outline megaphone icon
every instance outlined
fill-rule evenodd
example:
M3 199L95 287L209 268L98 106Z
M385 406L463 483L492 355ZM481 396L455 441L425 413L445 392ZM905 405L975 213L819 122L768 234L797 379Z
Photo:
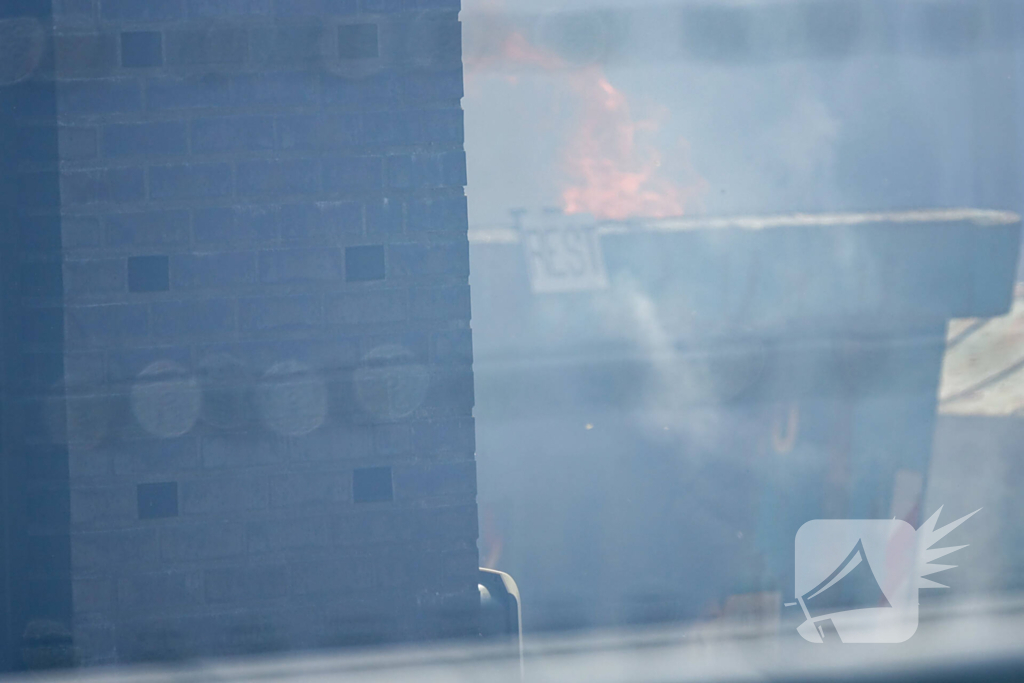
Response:
M807 620L797 630L802 632L811 629L816 630L823 641L826 637L826 630L830 631L834 630L830 623L833 615L860 609L887 608L891 607L871 568L864 550L862 540L858 540L855 546L842 563L825 579L811 590L797 598Z

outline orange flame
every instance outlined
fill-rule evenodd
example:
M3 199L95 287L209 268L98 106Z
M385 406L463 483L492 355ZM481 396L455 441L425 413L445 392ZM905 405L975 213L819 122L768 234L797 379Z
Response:
M619 220L634 217L661 218L684 215L688 205L705 191L706 182L698 178L686 185L673 182L662 174L662 157L655 146L642 140L638 133L653 134L660 128L657 121L635 121L626 96L613 86L598 66L574 67L556 54L533 45L519 32L513 30L505 35L499 53L474 65L479 68L499 59L512 64L559 72L567 81L580 113L580 119L562 151L561 167L565 177L561 192L562 208L566 214L589 214L599 219ZM679 154L686 155L685 141Z

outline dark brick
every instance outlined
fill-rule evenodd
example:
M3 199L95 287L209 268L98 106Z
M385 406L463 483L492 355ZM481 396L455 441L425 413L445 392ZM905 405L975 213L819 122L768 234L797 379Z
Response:
M184 19L184 0L102 0L102 19L117 21L128 21L151 22Z
M402 99L402 91L400 81L396 74L389 72L383 72L367 76L349 77L327 74L323 75L323 104L360 109L378 109L390 106L397 106Z
M326 159L323 163L324 190L349 193L354 192L361 193L379 191L382 186L382 164L383 160L379 157L342 157Z
M48 391L56 384L63 381L65 377L65 355L58 353L26 353L20 355L19 365L22 369L25 385ZM103 380L103 374L100 368L98 377L95 373L97 353L87 353L85 354L71 354L67 360L68 370L73 373L70 384L92 384ZM85 382L79 382L73 378L80 374ZM98 364L102 367L102 354L98 354L99 359Z
M126 291L126 274L125 263L123 259L95 259L82 261L74 260L66 261L64 267L64 284L69 296L79 296L98 293L121 292Z
M196 242L200 244L227 244L252 242L263 243L275 240L278 235L278 212L276 207L266 206L237 206L200 209L195 210L195 223L194 230Z
M231 287L254 283L256 279L256 256L250 252L231 252L227 253L189 254L175 255L171 257L171 284L176 289L193 289Z
M172 571L123 577L118 580L117 589L119 607L127 615L156 612L179 611L201 603L203 599L202 576L197 572L188 572Z
M461 178L452 171L453 165L448 153L441 154L427 154L397 155L388 157L388 186L397 189L421 189L447 187L464 185L465 181L458 182Z
M275 144L274 139L274 120L268 117L220 117L194 120L192 124L192 151L197 154L206 153L219 153L237 151L257 151L273 149Z
M78 216L66 214L61 218L61 226L62 246L66 249L91 248L100 246L103 239L103 232L100 226L98 217L92 216Z
M319 149L323 144L321 119L318 115L308 114L298 114L279 117L277 123L282 149L295 150L312 150Z
M472 417L450 419L439 419L412 423L412 437L414 448L421 456L443 454L453 454L466 459L473 458L476 449L475 436L475 424Z
M387 502L393 500L392 472L390 467L376 467L372 468L361 468L353 471L353 502L360 503Z
M260 281L264 283L277 283L307 281L320 281L341 280L342 274L341 251L336 249L287 249L283 250L261 252L259 256L259 267Z
M242 331L291 330L308 328L320 325L322 321L322 308L319 296L292 296L288 297L261 297L241 300L239 304L239 326Z
M402 233L404 228L404 205L401 199L389 198L384 198L368 201L366 208L366 230L369 235L382 234L393 235Z
M77 571L88 571L105 570L111 573L113 569L121 570L138 567L151 566L159 562L160 552L160 542L156 531L149 529L128 529L124 530L76 533L72 539L72 568Z
M136 80L101 80L73 81L62 83L58 89L59 111L65 116L99 116L113 114L139 112L142 106L142 95L140 85Z
M145 306L130 304L67 307L65 329L68 342L74 344L96 344L116 342L123 344L126 340L140 338L146 335L148 326L148 314Z
M28 296L60 296L64 291L62 267L60 262L31 262L21 264L19 268L19 281L21 294Z
M240 555L245 552L244 526L240 523L209 521L201 524L175 526L162 529L160 539L160 554L165 561L192 561L225 558Z
M437 64L444 63L461 63L462 53L462 24L457 21L428 21L417 22L411 51L416 61L425 61Z
M424 510L418 521L418 538L428 538L462 539L475 543L479 535L478 524L478 512L475 505L458 506L442 507Z
M44 531L53 533L67 528L67 524L70 517L70 502L67 488L45 488L35 484L26 498L25 507L25 512L31 521L33 533Z
M258 565L245 566L207 570L205 574L206 598L209 603L245 603L247 606L262 601L284 597L288 590L288 574L287 567L283 565L262 566Z
M325 52L324 46L326 37L325 28L320 22L306 25L288 25L261 27L254 30L252 41L252 59L254 63L266 65L287 65L291 66L320 64L323 60Z
M117 36L113 34L103 34L89 33L87 34L59 34L54 36L54 57L58 73L62 76L107 74L117 67Z
M76 610L84 613L97 612L112 613L115 605L115 584L113 579L105 578L84 578L73 580L73 599Z
M390 112L371 112L363 113L361 117L360 133L365 144L379 147L400 146L405 147L415 144L423 137L416 132L422 123L418 112L412 111L392 111Z
M411 143L416 144L464 144L464 118L462 109L437 109L412 112L408 116L415 116L416 120L410 127L412 131Z
M227 76L212 73L199 76L193 76L180 78L172 77L163 77L147 79L146 92L147 108L151 110L169 110L226 107L232 104L231 82Z
M369 427L346 425L339 427L324 427L293 441L292 456L296 462L305 462L353 460L370 458L373 454L373 434Z
M204 300L159 302L152 304L152 333L158 337L165 339L196 337L215 337L231 334L235 328L235 308L233 300L205 299Z
M268 500L267 478L258 476L237 476L232 478L195 480L180 483L181 508L184 514L206 514L236 511L249 511L266 508Z
M114 472L119 475L144 475L149 476L174 474L197 469L199 462L197 445L195 438L176 438L172 439L150 439L134 441L124 441L113 448Z
M375 58L379 56L378 33L377 24L347 24L339 26L338 31L339 57L346 60Z
M325 303L325 312L327 323L334 325L350 325L354 326L378 323L398 322L408 318L408 290L369 290L367 291L342 294L329 297Z
M438 332L433 335L433 350L432 357L435 362L442 363L472 363L473 355L471 329L457 329Z
M98 136L97 129L84 127L60 126L58 132L59 155L62 160L76 160L93 158L97 155L98 143Z
M298 519L266 520L250 522L247 527L248 548L250 553L265 553L322 547L328 544L328 528L324 518L303 517Z
M295 17L300 16L319 17L352 15L358 12L358 0L275 0L275 14L282 17Z
M68 537L66 533L54 533L50 534L26 534L23 540L22 555L27 566L34 567L52 566L55 572L65 571L70 564Z
M470 320L471 316L470 294L468 286L455 286L451 287L415 289L412 293L411 312L413 318L420 319Z
M161 33L154 31L141 31L137 32L122 32L121 37L121 63L124 68L148 68L162 66L164 61L163 52L163 38Z
M350 501L351 476L347 473L331 472L333 473L308 473L290 474L274 477L271 483L271 504L276 507L315 506Z
M397 500L415 500L432 497L457 495L471 496L476 494L476 468L474 462L420 464L396 468L394 474L395 495Z
M58 97L52 82L47 82L42 79L25 81L18 85L10 88L9 95L18 99L19 106L14 113L16 121L43 119L48 123L52 123L54 112L69 113L59 107L64 103Z
M63 21L93 19L95 14L95 7L94 0L54 0L53 5L53 14L55 19L59 22Z
M232 194L232 170L230 164L193 164L174 166L159 166L150 168L150 194L152 199L190 199L223 197Z
M44 159L53 159L59 155L57 128L52 125L33 125L29 126L21 126L17 128L14 154L17 159L32 160L36 163Z
M249 49L248 34L244 27L206 27L197 29L168 31L166 35L166 51L168 64L175 65L214 64L240 64L246 61Z
M49 172L23 173L19 174L15 192L19 203L27 207L43 207L50 208L58 205L61 200L61 177L55 172ZM4 190L10 189L14 184L10 184Z
M320 150L326 147L341 147L363 145L369 142L363 130L361 117L358 113L333 111L319 116L299 115L280 118L278 123L283 149Z
M317 192L319 184L319 165L316 159L299 159L295 160L275 160L243 162L238 164L238 191L241 196L256 196L308 194Z
M474 384L472 370L468 367L455 367L447 369L435 368L432 374L432 380L426 401L431 407L447 410L469 413L474 405Z
M178 489L176 481L159 483L140 484L137 488L137 498L138 516L140 520L160 519L178 516Z
M340 595L353 594L367 591L375 586L380 569L378 563L370 556L351 553L347 553L328 561L300 562L291 566L291 590L297 595L317 595L330 596L333 601Z
M169 291L169 261L167 256L159 255L130 257L127 264L128 282L128 290L133 293Z
M345 264L346 282L361 282L381 280L385 279L386 273L384 247L379 245L349 247L345 248Z
M60 308L34 308L22 312L21 316L20 335L24 343L28 345L40 344L45 345L62 344L64 340L64 311Z
M103 127L103 153L109 157L140 156L160 156L183 155L188 152L185 124L180 122L155 122L140 124L112 125Z
M408 226L410 232L443 232L465 234L468 229L468 217L467 200L465 196L456 197L426 198L418 198L410 200L408 212Z
M405 100L409 103L435 103L439 102L454 103L461 99L464 94L462 68L445 71L426 71L412 70L404 72L400 85Z
M343 243L348 240L362 238L362 206L356 202L324 202L296 204L282 206L280 214L282 239L306 242L327 242L333 244Z
M73 527L97 523L112 524L125 524L133 522L136 518L135 491L129 487L106 487L104 488L71 488L71 523Z
M362 12L370 14L382 14L395 13L409 11L416 9L416 0L361 0Z
M303 72L266 72L256 74L242 75L234 78L236 103L241 106L274 106L294 108L316 104L318 99L318 79L314 74Z
M273 0L188 0L188 17L195 19L199 18L263 16L270 15L273 9Z
M142 247L187 244L189 237L189 213L184 210L171 210L167 211L150 211L108 215L105 221L104 234L107 245L111 247Z
M277 464L283 462L286 456L286 446L281 440L267 436L253 437L240 435L236 436L217 436L204 439L202 443L202 458L204 467L213 469L220 468L235 468Z
M64 205L99 203L128 203L142 200L145 196L144 171L138 168L120 168L116 169L77 171L66 171L61 174L61 199Z
M389 456L410 453L412 446L410 425L402 423L374 425L374 447L377 455Z
M433 20L424 18L417 21L400 21L386 24L381 40L382 48L381 53L386 61L398 64L436 65L461 63L461 25L458 21L444 20Z
M420 527L418 519L423 513L419 510L396 510L388 506L377 506L370 508L354 508L331 518L331 532L333 542L354 554L355 546L379 552L381 546L413 543L423 539L416 537Z
M401 278L428 278L442 276L469 277L469 246L467 240L456 242L429 244L392 244L388 246L388 257L391 276Z

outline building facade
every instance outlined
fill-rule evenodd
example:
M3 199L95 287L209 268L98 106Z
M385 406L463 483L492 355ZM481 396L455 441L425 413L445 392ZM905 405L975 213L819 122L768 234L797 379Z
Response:
M467 635L474 631L477 570L472 355L458 0L53 0L6 4L5 31L17 59L3 76L3 270L3 505L6 536L2 669L26 667L66 637L66 657L87 665Z

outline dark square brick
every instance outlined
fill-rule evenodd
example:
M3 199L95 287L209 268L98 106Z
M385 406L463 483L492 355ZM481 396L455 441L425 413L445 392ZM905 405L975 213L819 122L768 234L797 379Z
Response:
M362 59L375 58L379 56L378 34L378 28L376 24L350 24L339 26L339 58L344 59Z
M385 502L393 500L392 474L390 467L368 468L356 469L353 474L353 500L357 503Z
M121 34L121 64L127 68L142 68L163 66L163 55L162 34L158 32L148 31L140 32L125 32Z
M169 256L159 255L157 256L148 256L132 257L128 259L128 282L129 292L137 293L144 292L157 292L169 290Z
M138 514L140 519L157 519L174 517L178 516L178 486L176 482L168 482L164 483L141 484L137 486Z
M380 280L385 279L386 272L385 265L384 247L380 245L351 247L345 249L346 282L360 282Z

